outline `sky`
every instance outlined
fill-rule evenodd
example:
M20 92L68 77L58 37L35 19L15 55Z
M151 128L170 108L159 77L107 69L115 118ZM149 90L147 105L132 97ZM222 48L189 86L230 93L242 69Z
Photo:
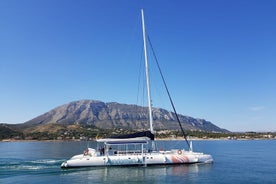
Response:
M87 99L99 100L105 102L115 102L141 105L139 91L143 91L142 84L144 80L141 73L143 70L141 21L140 8L144 9L147 35L149 35L178 113L207 120L222 128L232 131L276 131L276 10L276 0L196 0L192 1L184 0L77 0L1 0L0 5L0 123L23 123L56 107L76 100ZM172 110L161 86L160 78L149 51L152 102L153 106Z

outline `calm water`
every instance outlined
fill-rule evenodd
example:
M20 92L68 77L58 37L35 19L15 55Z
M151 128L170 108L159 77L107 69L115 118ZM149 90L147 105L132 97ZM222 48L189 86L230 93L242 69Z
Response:
M212 154L215 160L214 164L201 165L197 164L192 165L168 166L129 167L108 167L75 169L61 170L59 165L65 160L75 154L81 153L87 146L88 142L0 142L0 183L29 183L45 183L49 184L62 183L153 183L234 183L276 183L276 140L259 140L253 141L193 141L193 146L195 151L200 151ZM159 141L163 149L168 149L185 144L180 141ZM90 146L96 144L89 142Z

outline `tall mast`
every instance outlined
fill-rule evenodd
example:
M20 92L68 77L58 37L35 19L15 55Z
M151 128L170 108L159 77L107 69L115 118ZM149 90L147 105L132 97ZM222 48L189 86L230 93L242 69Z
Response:
M153 134L154 133L153 130L153 123L151 101L150 84L149 76L148 63L147 49L146 42L146 32L145 27L144 14L143 9L141 9L142 23L143 38L144 48L145 67L146 73L147 92L148 100L149 117L150 123L150 130Z

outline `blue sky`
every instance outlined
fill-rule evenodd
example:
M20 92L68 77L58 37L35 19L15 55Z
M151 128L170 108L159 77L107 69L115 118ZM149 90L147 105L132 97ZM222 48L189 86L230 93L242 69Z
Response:
M208 120L220 127L233 131L276 131L276 53L276 1L270 0L263 1L259 0L197 0L193 1L179 0L146 0L142 1L134 0L82 0L78 1L68 0L10 0L0 2L0 123L22 123L68 102L83 99L93 99L108 102L116 102L130 104L137 104L138 82L142 51L142 42L140 9L144 7L147 31L150 37L172 95L178 113ZM153 106L171 110L167 99L160 84L156 69L151 63L151 73Z

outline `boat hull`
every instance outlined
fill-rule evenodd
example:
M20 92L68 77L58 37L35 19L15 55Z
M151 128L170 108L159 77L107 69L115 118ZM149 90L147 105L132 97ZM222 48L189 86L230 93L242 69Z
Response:
M107 166L130 166L153 165L163 165L182 164L205 163L212 163L213 159L211 155L200 153L180 150L175 153L171 153L171 151L167 152L160 152L143 154L123 155L109 155L101 156L81 155L77 155L66 161L61 164L62 169L63 168L88 167Z

